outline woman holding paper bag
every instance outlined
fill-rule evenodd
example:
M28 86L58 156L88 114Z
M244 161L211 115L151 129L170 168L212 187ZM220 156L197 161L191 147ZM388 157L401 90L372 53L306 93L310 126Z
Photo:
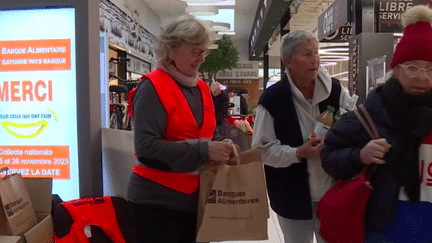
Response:
M199 178L198 171L201 166L209 164L214 165L228 162L232 153L232 140L212 141L216 126L214 108L210 91L206 83L198 78L198 69L209 52L211 41L209 33L201 23L191 16L182 16L171 23L162 30L156 45L156 52L159 66L156 70L144 75L133 97L133 104L135 128L135 149L137 161L130 179L128 193L128 199L131 203L137 227L137 242L156 242L160 243L195 242L196 228Z
M391 71L387 74L385 83L370 94L364 104L377 127L382 138L370 140L359 121L352 113L348 113L334 126L330 130L325 139L325 145L321 155L323 167L326 172L337 179L348 179L358 174L368 164L378 164L377 168L373 174L371 182L374 188L368 202L365 218L366 242L432 242L432 189L431 185L432 149L432 10L424 6L415 6L405 12L402 16L402 24L404 28L404 33L396 48L391 61Z

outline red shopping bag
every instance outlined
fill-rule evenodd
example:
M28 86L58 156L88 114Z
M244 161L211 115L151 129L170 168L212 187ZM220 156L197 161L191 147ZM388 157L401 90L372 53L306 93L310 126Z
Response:
M320 221L320 234L323 239L330 243L362 243L365 239L365 217L367 205L373 188L370 182L372 174L377 165L373 164L365 167L359 175L347 180L338 180L333 187L326 192L318 204L317 213L317 217ZM363 117L358 110L353 111L371 138L375 139L379 138L378 131L366 109L362 104L359 107L363 113Z
M349 180L338 180L333 187L329 189L320 201L317 210L317 218L321 221L320 230L321 237L330 243L358 243L364 242L365 230L364 219L367 205L372 189L369 181L371 173L370 171L364 171L356 177Z

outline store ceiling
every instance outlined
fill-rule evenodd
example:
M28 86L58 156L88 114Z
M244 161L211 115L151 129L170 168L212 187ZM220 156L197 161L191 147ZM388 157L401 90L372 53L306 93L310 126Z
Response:
M234 20L235 24L235 35L231 36L231 39L236 42L244 40L246 44L250 34L258 6L259 0L235 0L235 6L221 6L218 8L234 8L235 12L235 16ZM185 8L188 6L186 2L178 0L143 0L162 20L166 18L171 19L185 14Z
M318 16L335 0L294 0L291 6L291 18L287 26L283 27L286 29L303 29L312 31L316 31L317 27L317 22ZM253 24L260 0L235 0L235 6L222 6L219 8L234 8L235 12L235 35L231 36L232 40L237 45L245 45L241 50L248 50L248 44ZM184 14L188 3L178 0L143 0L161 19L163 23L165 19L170 19L175 18ZM280 42L277 40L281 37L275 36L272 39L269 54L270 58L270 68L276 68L280 67L279 48Z
M303 1L294 1L292 5L292 11L291 18L289 22L289 29L294 30L309 30L313 32L317 31L318 21L317 21L322 12L328 8L335 0L305 0Z

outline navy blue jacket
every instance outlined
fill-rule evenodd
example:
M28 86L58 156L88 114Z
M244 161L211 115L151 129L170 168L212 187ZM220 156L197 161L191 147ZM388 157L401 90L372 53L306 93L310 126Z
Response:
M360 151L370 140L369 136L352 111L344 115L329 131L324 140L325 146L321 153L321 159L323 168L328 174L336 179L347 179L352 177L359 173L365 166L360 160ZM372 177L372 184L374 189L369 200L366 216L366 230L382 231L387 224L392 221L399 194L401 183L394 174L389 171L388 165L384 164L375 171ZM378 129L380 136L386 139L390 144L394 145L398 140L397 134L395 134L389 117L386 111L383 107L381 95L382 87L378 87L374 92L370 94L364 104ZM385 158L389 158L393 152L391 148Z

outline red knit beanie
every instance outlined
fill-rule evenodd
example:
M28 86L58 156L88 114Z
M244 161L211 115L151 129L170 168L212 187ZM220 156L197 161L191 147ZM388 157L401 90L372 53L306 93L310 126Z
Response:
M420 60L432 62L432 29L431 25L432 21L432 10L426 6L421 5L417 5L408 10L401 16L402 24L404 28L404 32L402 37L396 48L391 61L391 69L402 63L413 60Z

